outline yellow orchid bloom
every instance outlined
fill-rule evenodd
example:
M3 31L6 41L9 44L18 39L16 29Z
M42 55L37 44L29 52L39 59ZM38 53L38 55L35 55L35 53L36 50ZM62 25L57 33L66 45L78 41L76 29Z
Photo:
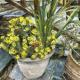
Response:
M12 41L7 37L4 41L5 43L10 44L13 42L14 41Z
M55 40L56 39L55 34L52 34L51 38Z
M28 40L31 41L35 41L36 39L36 37L32 35L33 36L28 37Z
M49 42L52 38L51 36L50 36L46 38L48 39Z
M38 33L37 29L33 29L31 32L33 33L31 34L37 35Z
M34 53L33 54L31 57L31 59L36 59L37 55L38 54Z
M28 26L27 28L26 26L25 31L29 31L30 30Z
M9 21L9 22L11 25L15 25L17 21L17 18L14 18Z
M35 50L35 52L39 52L39 47L36 47Z
M12 44L13 47L16 47L16 43L14 41Z
M4 36L0 36L0 39L4 39L6 37Z
M20 58L19 54L18 56L17 54L15 57L16 60L19 60Z
M27 52L26 51L22 51L21 54L22 58L25 58L27 56Z
M9 49L9 54L14 55L17 53L17 49L16 51L14 48L10 48L12 49Z
M2 49L7 50L7 48L5 44L4 43L0 43L0 48L4 48Z
M46 47L45 50L47 52L51 52L51 49L48 47Z
M51 43L51 45L55 45L56 44L56 40L53 40Z
M21 16L19 19L21 23L25 20L24 17Z
M25 42L23 42L22 45L23 50L27 51L28 47L27 43Z
M19 37L14 35L13 38L14 41L19 41Z
M44 59L45 57L45 55L43 54L39 54L40 59Z

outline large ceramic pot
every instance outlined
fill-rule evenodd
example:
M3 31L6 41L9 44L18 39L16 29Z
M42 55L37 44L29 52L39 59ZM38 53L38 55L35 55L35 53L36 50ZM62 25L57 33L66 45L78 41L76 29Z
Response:
M50 58L53 54L54 52L50 54L45 57L45 59L41 60L40 59L32 60L28 58L24 59L21 59L17 61L18 65L20 69L20 70L27 79L32 79L32 80L40 77L41 76L42 76L46 69L49 62Z

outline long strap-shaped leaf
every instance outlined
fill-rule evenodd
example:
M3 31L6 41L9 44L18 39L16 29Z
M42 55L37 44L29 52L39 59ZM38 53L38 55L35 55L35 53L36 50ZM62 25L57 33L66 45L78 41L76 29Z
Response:
M56 38L58 38L61 34L66 26L72 21L77 12L79 8L76 8L72 13L68 19L65 24L59 32L57 33Z
M46 30L46 39L48 35L49 36L51 32L52 27L52 23L54 20L55 15L54 17L55 14L54 14L56 10L57 6L58 0L51 0L52 1L49 0L47 1L50 1L50 9L48 13L47 12L48 16L47 14L46 27L47 27ZM53 18L53 19L52 20L52 18Z
M59 0L52 0L51 2L50 9L48 15L48 17L51 17L55 12L58 1Z

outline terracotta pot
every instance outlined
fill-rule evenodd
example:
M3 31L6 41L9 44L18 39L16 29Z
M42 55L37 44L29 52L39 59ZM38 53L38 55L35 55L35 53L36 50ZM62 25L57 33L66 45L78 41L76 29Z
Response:
M20 70L27 79L32 79L32 80L40 77L41 76L42 76L46 69L49 62L50 58L53 54L54 52L46 56L46 58L42 60L38 59L34 60L29 59L31 58L21 59L17 61L17 62L20 69Z

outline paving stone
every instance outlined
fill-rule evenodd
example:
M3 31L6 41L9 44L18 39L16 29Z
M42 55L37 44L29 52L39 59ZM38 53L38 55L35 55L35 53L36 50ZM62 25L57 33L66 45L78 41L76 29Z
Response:
M0 72L5 68L12 58L11 56L4 51L2 50L0 50Z
M10 72L12 67L11 63L12 59L12 57L4 51L2 50L0 50L0 80L5 80L8 76ZM10 65L11 65L11 66L10 67Z

